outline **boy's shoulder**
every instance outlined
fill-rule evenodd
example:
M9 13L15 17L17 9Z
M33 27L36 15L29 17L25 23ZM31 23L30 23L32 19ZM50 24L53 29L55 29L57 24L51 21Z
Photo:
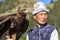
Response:
M27 31L27 33L31 33L34 29L36 26L37 25L33 26L33 28L31 28L31 29Z
M48 24L49 29L57 29L58 31L57 27L50 24Z

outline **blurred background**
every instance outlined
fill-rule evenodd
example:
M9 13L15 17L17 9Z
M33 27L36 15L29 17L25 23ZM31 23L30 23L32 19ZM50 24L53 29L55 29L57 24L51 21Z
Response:
M49 24L51 24L56 27L57 27L59 35L59 40L60 38L60 0L0 0L0 16L2 16L12 14L16 12L18 7L20 6L22 8L26 8L28 12L27 11L27 16L26 17L29 21L29 26L26 32L21 36L19 40L26 40L26 37L28 30L32 29L30 28L34 28L33 27L36 23L34 19L33 18L32 13L31 13L33 9L33 4L37 2L41 1L47 4L47 6L50 10L49 16L48 20L47 20Z

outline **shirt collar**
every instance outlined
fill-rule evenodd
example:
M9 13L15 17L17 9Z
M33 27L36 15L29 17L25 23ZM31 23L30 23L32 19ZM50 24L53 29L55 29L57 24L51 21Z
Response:
M46 23L44 24L39 24L35 25L39 28L42 28L46 26L48 24Z

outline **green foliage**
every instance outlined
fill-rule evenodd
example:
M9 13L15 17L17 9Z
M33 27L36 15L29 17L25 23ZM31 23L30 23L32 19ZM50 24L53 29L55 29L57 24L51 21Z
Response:
M19 4L19 0L4 0L4 2L0 2L0 13L4 13L6 11L10 10L15 7Z
M48 21L49 23L57 27L59 35L59 40L60 38L60 0L57 1L59 2L55 2L54 5L53 9L51 9L51 10Z

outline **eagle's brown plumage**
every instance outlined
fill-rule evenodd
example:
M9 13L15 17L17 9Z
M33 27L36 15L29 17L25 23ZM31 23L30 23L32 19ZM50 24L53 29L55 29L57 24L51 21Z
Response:
M21 35L25 32L26 32L27 28L28 28L29 22L26 18L26 13L23 12L25 11L19 10L21 8L18 8L18 12L14 14L3 16L0 17L0 36L1 40L5 40L7 38L5 37L9 35L11 39L12 37L12 35L16 34L16 39L14 40L18 40ZM25 10L25 9L24 8L24 10Z

